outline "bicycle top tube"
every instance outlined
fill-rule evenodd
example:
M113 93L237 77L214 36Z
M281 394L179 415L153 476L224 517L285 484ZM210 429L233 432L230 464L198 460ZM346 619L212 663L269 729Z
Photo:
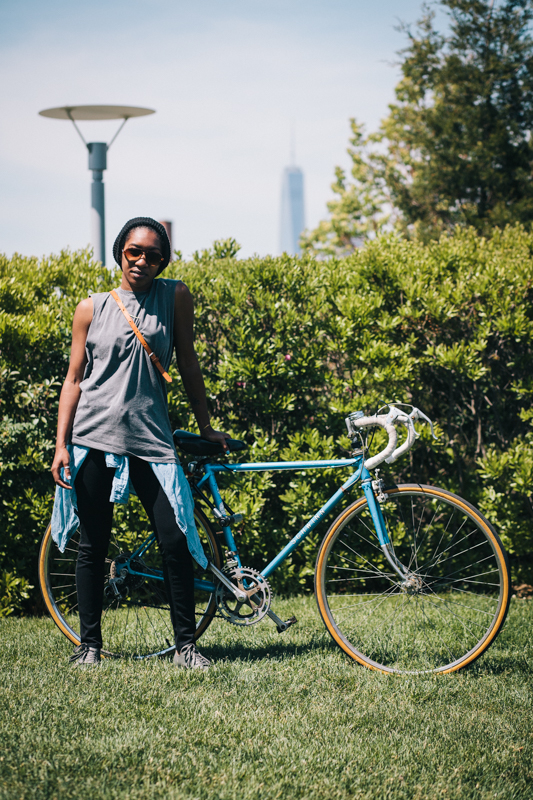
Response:
M208 481L210 474L221 472L230 472L235 473L242 472L265 471L300 470L325 468L359 467L362 459L362 455L357 455L348 459L338 459L306 461L260 462L238 463L234 464L214 463L207 462L204 466L205 474L198 482L198 487Z

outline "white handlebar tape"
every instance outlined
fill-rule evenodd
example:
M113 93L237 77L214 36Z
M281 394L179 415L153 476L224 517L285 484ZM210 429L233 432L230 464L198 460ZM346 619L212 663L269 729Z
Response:
M374 426L378 426L384 428L389 436L389 440L385 449L373 457L366 460L364 466L369 470L374 468L387 459L392 455L396 448L397 440L397 432L393 424L384 415L365 417L351 421L355 427L364 428Z
M403 423L407 429L407 436L405 442L396 449L389 457L385 459L387 463L392 463L409 451L413 445L416 439L416 433L412 424Z

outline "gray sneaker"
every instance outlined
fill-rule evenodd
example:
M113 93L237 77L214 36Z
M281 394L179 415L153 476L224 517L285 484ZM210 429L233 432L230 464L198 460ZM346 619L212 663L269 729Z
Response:
M76 647L72 656L70 657L69 662L77 666L94 666L100 664L101 659L100 654L100 648L90 646L86 644L81 644Z
M183 646L179 653L175 651L173 662L175 666L196 669L207 669L212 666L212 662L210 661L199 652L195 644L190 644Z

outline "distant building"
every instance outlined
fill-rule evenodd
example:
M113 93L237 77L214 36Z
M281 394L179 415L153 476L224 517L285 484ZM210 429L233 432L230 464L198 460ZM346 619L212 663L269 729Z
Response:
M297 166L289 166L284 169L282 187L280 238L280 251L293 255L300 254L299 238L305 227L304 196L304 184L303 173Z

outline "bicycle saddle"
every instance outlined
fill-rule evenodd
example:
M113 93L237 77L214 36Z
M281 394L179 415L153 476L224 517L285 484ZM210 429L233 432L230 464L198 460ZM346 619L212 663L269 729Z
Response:
M200 456L219 455L223 453L222 445L214 442L207 441L198 435L188 431L179 429L174 431L173 435L176 446L187 454ZM227 443L230 451L236 451L244 449L246 445L243 441L231 439L227 439Z

